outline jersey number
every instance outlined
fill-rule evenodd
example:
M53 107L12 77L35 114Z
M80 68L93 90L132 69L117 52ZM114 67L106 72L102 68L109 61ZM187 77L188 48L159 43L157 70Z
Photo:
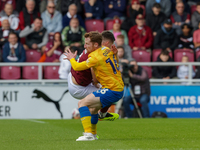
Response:
M111 66L113 70L114 74L117 74L116 68L119 72L119 68L116 60L114 55L113 54L113 58L115 65L113 63L111 59L109 57L106 61L106 63L110 63Z

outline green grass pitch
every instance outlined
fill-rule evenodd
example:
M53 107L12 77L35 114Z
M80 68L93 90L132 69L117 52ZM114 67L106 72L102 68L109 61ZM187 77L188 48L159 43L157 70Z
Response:
M148 150L152 149L173 150L196 150L200 149L200 119L119 119L113 122L105 121L100 121L97 126L98 134L100 138L99 140L93 141L76 142L75 139L82 135L83 129L80 120L74 120L68 119L70 120L0 120L0 150Z

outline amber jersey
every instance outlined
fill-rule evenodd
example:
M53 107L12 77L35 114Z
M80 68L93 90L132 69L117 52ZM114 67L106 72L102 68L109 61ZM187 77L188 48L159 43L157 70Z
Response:
M81 71L75 71L72 67L71 70L72 75L75 79L78 84L82 86L86 86L90 84L92 81L92 77L91 70L89 69ZM87 50L84 50L80 55L78 59L77 58L77 62L79 62L86 61L88 59L88 55Z
M86 64L88 67L93 67L95 75L98 81L101 83L102 87L103 88L107 88L114 91L123 91L124 87L124 84L121 76L121 72L119 70L119 66L116 59L116 55L107 47L102 47L98 49L89 54L87 59Z
M106 47L102 47L92 52L88 55L88 59L85 61L77 63L74 58L70 60L72 67L77 71L85 70L92 67L94 71L96 77L99 82L101 83L102 87L103 88L107 88L114 91L119 91L119 92L123 91L124 87L124 84L122 79L121 74L119 70L119 66L117 62L116 57L110 49Z

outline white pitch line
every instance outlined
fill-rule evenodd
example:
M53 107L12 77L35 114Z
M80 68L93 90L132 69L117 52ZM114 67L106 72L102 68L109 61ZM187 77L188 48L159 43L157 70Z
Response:
M34 120L27 120L29 121L39 123L46 123L46 122Z

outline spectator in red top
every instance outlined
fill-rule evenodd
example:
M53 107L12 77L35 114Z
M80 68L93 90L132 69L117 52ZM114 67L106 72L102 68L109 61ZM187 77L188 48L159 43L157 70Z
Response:
M121 28L125 30L127 32L128 32L130 28L136 24L135 21L136 18L138 14L143 14L143 16L145 11L143 7L141 7L140 2L139 0L132 0L130 6L129 4L128 16L123 22L121 26Z
M7 3L12 4L14 9L16 8L16 0L0 0L0 11L4 10L4 8Z
M200 49L200 21L198 25L199 27L199 29L195 31L194 30L193 37L193 41L195 49L195 51L199 51Z
M63 48L62 44L61 35L59 32L56 32L54 35L54 40L47 43L45 52L46 54L46 58L45 62L59 62L59 59L61 55L63 52Z
M35 18L40 17L40 13L35 10L35 1L33 0L27 0L26 3L26 7L24 8L23 9L20 13L19 15L20 23L20 29L23 30L26 26L30 26L33 22L35 19Z
M128 33L129 43L130 47L134 50L145 50L151 48L151 47L153 43L153 36L151 28L143 24L145 24L144 18L142 14L138 14L140 15L137 15L136 20L136 25L132 27L131 28Z
M177 34L180 35L182 33L181 26L182 24L186 23L190 23L190 18L191 18L190 14L189 14L186 12L184 12L184 7L185 7L183 2L178 2L176 5L176 11L172 13L172 16L171 14L170 18L173 24L173 28L176 29Z

